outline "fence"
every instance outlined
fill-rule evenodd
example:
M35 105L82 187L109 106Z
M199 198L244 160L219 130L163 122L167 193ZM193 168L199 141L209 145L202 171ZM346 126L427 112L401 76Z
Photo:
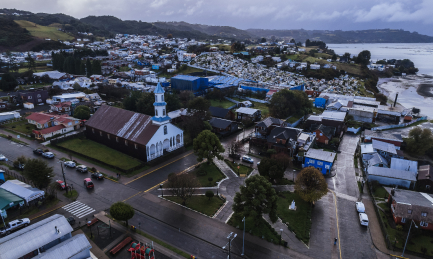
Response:
M371 129L372 131L381 130L396 128L400 128L409 126L419 121L426 120L427 120L427 116L416 119L410 122L397 125L391 125L376 127Z
M268 101L262 100L249 97L243 97L246 99L250 101L256 102L260 103L267 104L270 102Z
M225 99L235 103L236 105L241 102L235 100L228 97L224 97Z
M10 176L20 181L28 184L33 186L33 184L23 176L20 174L16 172L10 170L4 167L0 166L0 169L4 171L6 175Z

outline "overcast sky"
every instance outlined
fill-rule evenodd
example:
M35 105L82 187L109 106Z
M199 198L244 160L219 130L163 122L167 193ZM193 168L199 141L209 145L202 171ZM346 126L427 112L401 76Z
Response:
M242 29L254 28L273 29L332 29L351 30L390 28L414 31L433 36L433 0L305 0L301 1L285 0L185 0L19 0L2 0L1 8L14 8L33 12L64 13L79 18L91 15L112 15L124 20L140 20L148 22L161 21L182 21L202 24L232 26Z

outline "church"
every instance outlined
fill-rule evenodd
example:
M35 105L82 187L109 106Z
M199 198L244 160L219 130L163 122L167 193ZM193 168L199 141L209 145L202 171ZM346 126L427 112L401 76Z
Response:
M167 104L164 99L164 90L159 83L154 91L155 97L154 108L155 114L153 117L106 105L101 106L91 117L86 124L86 129L85 133L87 138L122 152L143 161L150 161L167 153L181 148L184 144L183 140L184 138L182 130L171 123L171 119L167 115L166 106Z

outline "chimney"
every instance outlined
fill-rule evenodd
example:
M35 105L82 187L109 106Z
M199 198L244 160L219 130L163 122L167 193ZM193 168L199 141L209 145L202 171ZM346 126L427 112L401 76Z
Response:
M398 93L396 93L396 95L394 103L394 108L396 105L397 100L398 96Z

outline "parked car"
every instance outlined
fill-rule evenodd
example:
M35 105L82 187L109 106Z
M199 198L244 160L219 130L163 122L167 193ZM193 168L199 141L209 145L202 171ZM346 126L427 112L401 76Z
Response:
M76 165L76 170L80 172L84 173L88 172L88 170L86 166L84 165L78 165L77 167Z
M257 166L261 165L260 164L260 160L258 163L257 161Z
M7 223L5 227L1 228L0 229L0 235L8 235L12 232L21 228L26 227L30 224L30 220L28 218L24 218L22 219L14 220Z
M365 213L365 207L363 203L361 202L356 202L355 204L357 212L360 213Z
M94 187L94 185L91 179L89 178L85 178L84 180L84 184L87 189L93 189Z
M91 175L92 178L95 178L99 180L104 179L104 178L103 174L97 171L98 172L93 172Z
M56 180L56 184L57 183L59 188L63 190L65 190L67 187L67 183L65 186L65 183L61 180Z
M14 167L20 170L24 170L25 164L21 164L21 163L14 162L13 165Z
M37 155L41 155L45 152L41 149L36 149L32 151L34 152L33 153Z
M43 157L48 158L54 158L54 154L51 152L44 152L42 155Z
M359 213L359 216L360 224L364 226L368 226L368 222L369 223L367 214L363 213Z
M70 216L72 217L68 217L67 220L71 226L75 224L75 220L74 217Z
M6 159L6 157L4 155L0 154L0 161L5 161Z
M255 161L251 158L247 156L243 156L242 159L243 162L245 162L253 164L254 162Z
M240 155L238 154L229 154L229 157L232 158L239 160L240 159Z
M74 168L76 166L75 162L71 161L68 161L64 162L64 165L67 167Z

